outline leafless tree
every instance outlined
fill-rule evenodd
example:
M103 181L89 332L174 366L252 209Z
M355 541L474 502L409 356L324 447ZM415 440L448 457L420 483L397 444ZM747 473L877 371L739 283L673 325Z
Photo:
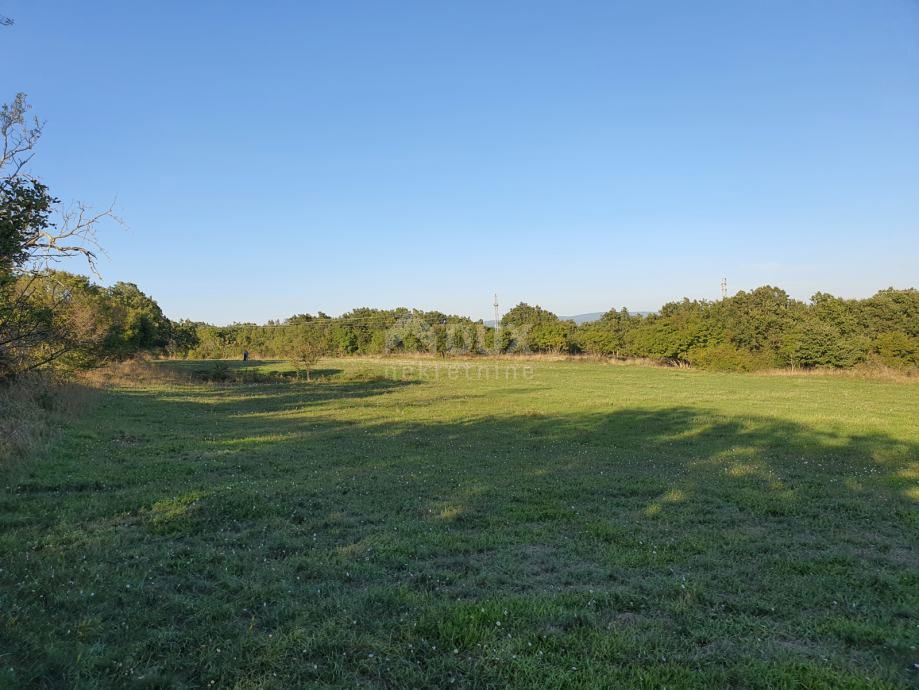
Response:
M101 250L96 238L97 225L104 219L116 219L111 208L97 212L80 203L66 209L30 171L29 165L43 130L43 123L30 115L25 94L19 93L11 103L0 106L0 379L54 360L82 340L78 336L86 331L85 324L74 321L71 290L65 286L47 287L57 279L47 271L53 263L69 257L83 257L92 272L97 275L97 258ZM36 297L41 297L41 308L34 307Z
M96 238L96 230L100 222L107 219L121 223L111 206L101 211L95 211L79 202L68 208L63 207L58 199L51 198L58 221L23 228L21 248L26 257L18 268L22 271L44 270L51 263L68 257L82 256L93 273L97 275L97 259L102 250ZM27 185L47 191L29 172L28 165L34 154L35 147L42 134L44 123L35 118L28 118L29 105L24 94L19 92L11 103L0 106L0 142L2 149L0 156L0 193L8 197L11 190L18 186ZM17 211L14 204L4 204L0 211L0 221L9 220L6 216Z

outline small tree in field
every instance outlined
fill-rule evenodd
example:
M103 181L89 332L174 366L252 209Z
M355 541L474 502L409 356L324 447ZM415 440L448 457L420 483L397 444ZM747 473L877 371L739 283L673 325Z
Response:
M306 380L310 381L310 373L312 368L324 352L321 344L311 339L302 339L293 344L290 358L294 363L297 368L297 374L299 379L302 371L306 371Z

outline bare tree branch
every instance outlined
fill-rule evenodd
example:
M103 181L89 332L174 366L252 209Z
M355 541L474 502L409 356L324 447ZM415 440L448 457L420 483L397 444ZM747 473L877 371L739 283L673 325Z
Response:
M105 220L110 220L123 226L123 220L115 214L113 205L101 211L94 211L78 201L71 209L60 212L61 222L53 231L44 230L35 234L25 245L30 255L28 271L32 272L47 270L50 265L68 257L81 256L85 259L90 270L97 277L101 277L97 267L98 255L107 256L96 237L96 229L99 223Z
M80 202L65 208L28 169L34 149L42 134L43 122L28 116L29 107L24 94L18 93L10 104L0 106L0 263L0 379L45 366L71 352L80 352L91 357L105 335L105 321L86 298L76 294L87 288L60 282L51 265L72 257L83 257L92 274L99 277L97 258L105 254L96 237L98 223L109 220L124 224L115 214L113 206L97 211Z
M0 154L0 170L4 170L3 175L6 180L22 175L25 167L32 156L31 152L41 136L44 124L34 117L30 123L25 116L30 108L27 102L25 93L18 93L11 104L3 104L0 108L0 143L2 143L2 154ZM4 171L9 165L10 169Z

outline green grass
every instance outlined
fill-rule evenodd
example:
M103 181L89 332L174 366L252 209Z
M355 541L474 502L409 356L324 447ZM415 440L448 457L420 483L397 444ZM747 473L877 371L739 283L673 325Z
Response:
M911 666L919 661L919 386L866 380L812 377L764 377L581 363L494 363L483 373L478 363L425 362L425 371L374 361L328 360L307 382L148 384L110 389L45 454L0 473L0 687L292 688L296 687L747 688L909 687L919 678ZM283 372L284 363L253 363L249 369ZM205 370L212 363L171 363L161 366Z

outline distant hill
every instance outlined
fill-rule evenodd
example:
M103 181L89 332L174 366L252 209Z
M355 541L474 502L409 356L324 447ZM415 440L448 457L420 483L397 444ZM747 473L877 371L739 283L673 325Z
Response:
M593 313L588 313L569 316L560 316L560 320L570 320L578 324L586 323L599 320L603 315L604 312L591 312Z
M569 320L573 321L578 325L595 321L600 320L605 312L590 312L592 313L587 313L570 316L558 316L562 320ZM637 312L630 312L632 316L647 316L653 312L648 311L641 311ZM494 327L494 320L487 320L482 323L489 327Z

